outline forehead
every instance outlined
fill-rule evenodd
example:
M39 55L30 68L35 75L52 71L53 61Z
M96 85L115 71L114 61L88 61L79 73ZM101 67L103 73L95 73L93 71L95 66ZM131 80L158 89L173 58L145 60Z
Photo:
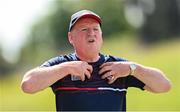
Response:
M99 22L96 20L92 18L83 18L79 19L75 24L74 27L86 25L90 25L88 24L93 25L99 25Z

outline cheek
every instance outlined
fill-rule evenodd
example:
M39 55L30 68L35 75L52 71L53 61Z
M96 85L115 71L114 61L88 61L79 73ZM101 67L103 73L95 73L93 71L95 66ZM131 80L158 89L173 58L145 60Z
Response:
M102 36L99 36L98 41L101 45L103 42Z
M75 43L75 46L80 47L80 48L86 44L84 39L82 38L77 38L74 43Z

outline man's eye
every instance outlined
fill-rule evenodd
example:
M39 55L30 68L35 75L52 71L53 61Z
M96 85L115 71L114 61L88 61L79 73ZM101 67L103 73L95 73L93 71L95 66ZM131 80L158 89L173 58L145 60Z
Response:
M98 28L94 28L94 31L98 31Z
M88 31L86 30L88 29L85 28L81 29L81 31Z

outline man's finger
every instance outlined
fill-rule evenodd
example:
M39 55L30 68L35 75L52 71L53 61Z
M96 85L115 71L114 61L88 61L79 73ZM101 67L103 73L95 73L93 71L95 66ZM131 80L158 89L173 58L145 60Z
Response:
M91 75L90 71L86 70L85 72L85 76L86 75L89 80L91 76Z
M100 77L103 79L104 79L113 75L112 72L112 71L108 72L107 72Z
M85 80L85 76L86 75L82 74L80 76L81 81L84 81Z
M109 66L113 64L113 62L105 62L107 63L104 63L99 67L102 68L105 66Z
M113 76L113 78L108 79L108 84L112 84L117 78L118 77Z
M99 74L101 74L108 71L111 71L111 66L105 66L100 69Z
M88 64L87 66L87 70L91 73L93 72L93 67L92 66Z

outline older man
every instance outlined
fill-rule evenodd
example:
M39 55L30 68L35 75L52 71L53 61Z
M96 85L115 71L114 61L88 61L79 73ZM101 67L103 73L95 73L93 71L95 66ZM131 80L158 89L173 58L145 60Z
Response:
M75 52L71 54L58 56L47 61L39 67L31 70L26 73L22 81L22 90L27 93L35 93L40 91L50 86L52 89L56 97L56 107L57 111L64 111L68 110L73 111L90 111L94 110L99 111L126 111L126 95L128 87L135 87L152 92L157 93L166 92L170 90L171 86L170 82L160 70L153 68L144 66L140 64L134 62L130 62L124 59L109 55L104 55L100 53L100 51L103 41L102 36L101 23L101 19L98 15L91 11L87 10L81 10L72 15L71 18L68 35L69 42L73 45Z

